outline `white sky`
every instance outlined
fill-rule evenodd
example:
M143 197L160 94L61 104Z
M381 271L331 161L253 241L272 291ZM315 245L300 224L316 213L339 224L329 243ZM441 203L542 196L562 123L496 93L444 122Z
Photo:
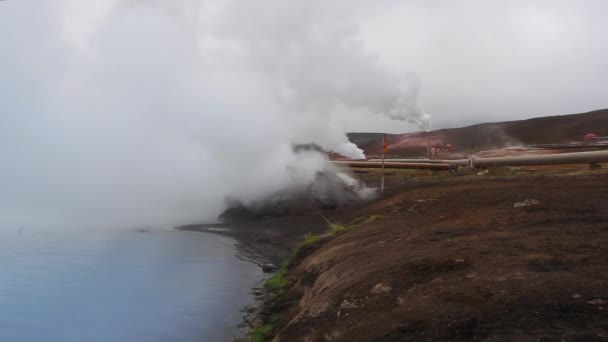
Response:
M411 1L383 0L359 12L361 35L368 49L377 53L381 61L397 68L405 68L417 74L422 82L422 103L426 111L433 115L433 128L437 128L500 120L520 119L538 116L575 113L608 107L608 21L604 18L608 10L608 0L549 0L539 1L521 0L499 1L477 0L447 1L427 0Z

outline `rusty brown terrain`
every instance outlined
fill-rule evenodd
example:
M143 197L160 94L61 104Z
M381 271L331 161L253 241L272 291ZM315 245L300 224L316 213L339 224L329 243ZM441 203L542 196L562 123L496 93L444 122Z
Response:
M275 300L265 303L265 323L273 325L267 340L283 341L608 341L608 173L598 172L592 174L552 176L499 177L425 180L392 182L391 187L382 197L362 207L330 216L330 220L346 223L359 216L382 215L382 219L355 227L344 233L322 238L301 250L287 273L293 284ZM532 205L520 207L514 205L527 199Z
M491 150L514 146L541 144L554 144L576 142L581 142L587 133L593 132L601 136L608 136L608 109L603 109L586 113L540 117L524 120L478 124L465 127L435 130L431 132L431 144L451 144L455 147L454 158L461 158L467 153L472 153L484 150ZM424 131L404 134L387 134L388 146L388 157L421 156L426 156L427 135ZM376 158L381 155L382 143L382 133L350 133L348 136L350 141L354 143L363 150L368 158ZM453 158L449 153L441 153L440 158Z

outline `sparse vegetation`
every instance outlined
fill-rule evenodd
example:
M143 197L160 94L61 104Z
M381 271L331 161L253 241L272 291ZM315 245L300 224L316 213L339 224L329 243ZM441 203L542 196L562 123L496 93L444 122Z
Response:
M368 221L368 217L364 216L360 217L358 217L353 220L350 224L350 225L354 225L363 224L367 219Z
M355 227L373 222L382 219L384 215L374 215L370 216L364 216L356 218L349 224L333 223L329 225L329 229L327 235L332 236L348 231Z
M269 290L272 296L275 297L281 294L290 286L292 282L287 275L288 270L292 263L292 259L286 259L274 275L267 279L264 286ZM329 225L329 229L325 236L333 236L349 230L357 226L373 222L382 219L383 215L373 215L355 218L350 224L346 225L337 223L333 223ZM306 234L304 239L295 249L293 254L294 258L297 257L303 248L320 240L323 236L310 234Z
M501 177L511 177L519 175L521 173L519 169L515 168L507 167L491 167L487 169L487 174L488 176Z
M287 269L291 266L292 260L291 258L287 258L283 263L281 266L281 269Z
M304 239L301 243L297 245L293 253L294 257L298 256L302 248L303 248L318 241L321 237L321 236L313 234L306 234Z
M383 219L383 215L375 214L377 215L372 215L368 217L359 217L353 220L350 224L350 226L354 226L358 225L367 224L378 220Z
M268 325L264 325L262 326L254 327L251 331L249 337L249 341L252 342L264 342L265 338L269 335L272 330L272 326Z
M269 290L273 297L275 297L279 295L287 289L291 284L291 280L287 276L287 272L291 262L290 258L283 263L283 264L279 270L272 276L265 281L265 287Z
M288 257L283 263L279 269L269 278L265 281L265 287L270 290L272 297L277 297L282 293L290 286L292 282L287 275L288 270L292 263L292 259ZM306 246L314 243L322 237L318 236L320 235L306 234L304 239L296 248L293 253L294 257L297 257L302 248Z
M373 222L382 219L384 215L372 215L370 216L364 216L356 218L348 224L344 224L334 223L330 224L327 233L322 235L306 234L303 241L296 247L293 253L293 258L295 258L300 254L302 248L315 243L324 237L333 236L349 230L361 225ZM275 299L287 290L292 285L292 280L288 277L287 273L293 262L292 258L288 258L283 263L279 269L269 278L265 282L264 286L269 291L271 299ZM249 338L251 342L263 342L265 338L269 335L272 330L272 325L265 325L254 327L249 334ZM274 316L274 321L280 319L280 316Z
M346 231L347 231L351 228L349 226L337 223L333 223L329 225L329 229L328 234L329 236L333 236L343 232Z

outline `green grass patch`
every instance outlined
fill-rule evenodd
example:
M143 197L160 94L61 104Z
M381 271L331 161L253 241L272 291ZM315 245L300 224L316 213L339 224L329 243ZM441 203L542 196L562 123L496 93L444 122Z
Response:
M367 218L369 217L363 216L362 217L358 217L353 220L350 224L351 225L357 225L362 224L369 219Z
M318 241L321 237L321 236L313 234L306 234L304 240L299 244L295 248L293 253L294 257L298 256L302 248L306 246L314 243Z
M289 258L285 260L284 261L282 264L280 269L284 269L286 270L290 267L292 263L292 259L290 258Z
M269 289L273 295L273 296L277 296L283 292L287 288L291 285L291 279L287 278L287 273L288 267L281 267L276 273L265 281L265 287Z
M350 230L352 227L350 226L337 223L333 223L329 225L328 235L333 236L346 231Z
M384 215L373 215L371 216L365 216L356 218L348 224L333 223L329 225L328 235L333 236L350 230L355 227L373 222L382 219Z
M319 235L311 234L307 234L306 233L304 241L299 245L305 246L314 243L320 239L320 237Z
M292 283L292 281L287 275L288 270L292 263L292 259L288 258L283 263L281 266L270 278L266 279L264 286L269 289L273 298L278 296L286 290Z
M252 329L249 335L249 341L252 342L264 342L265 338L269 335L272 330L272 326L268 325L262 325L264 326L259 326Z
M350 224L350 226L354 226L366 224L379 220L383 219L384 218L383 215L372 215L368 217L359 217L353 220Z

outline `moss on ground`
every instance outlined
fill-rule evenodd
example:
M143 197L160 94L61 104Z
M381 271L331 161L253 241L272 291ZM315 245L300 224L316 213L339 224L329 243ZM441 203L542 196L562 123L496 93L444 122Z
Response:
M288 270L291 264L291 259L287 259L278 271L274 273L271 277L266 280L264 286L268 289L271 294L273 298L278 296L282 293L291 285L292 281L287 275Z
M272 329L272 326L268 325L264 325L262 326L254 327L251 331L249 337L249 341L252 342L264 342L267 336L271 333Z

